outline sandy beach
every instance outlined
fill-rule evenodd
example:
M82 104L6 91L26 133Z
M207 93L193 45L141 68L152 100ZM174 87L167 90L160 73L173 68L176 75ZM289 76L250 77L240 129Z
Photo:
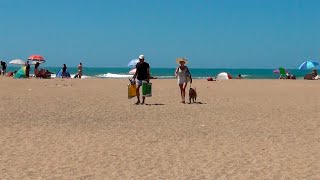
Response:
M42 80L38 79L18 80L0 77L0 108L1 112L0 123L0 179L42 178L47 179L217 179L320 179L320 98L319 93L320 81L288 80L234 80L214 82L195 80L193 86L197 88L199 104L181 104L176 80L153 80L153 97L146 99L147 105L133 105L136 99L127 100L127 80L105 79L62 79Z

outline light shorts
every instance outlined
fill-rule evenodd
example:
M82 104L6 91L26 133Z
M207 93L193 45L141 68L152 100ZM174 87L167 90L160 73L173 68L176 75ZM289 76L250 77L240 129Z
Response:
M182 84L190 82L190 78L185 76L180 76L182 77L178 77L178 84Z
M143 81L146 81L144 80L137 80L136 83L138 86L142 86Z

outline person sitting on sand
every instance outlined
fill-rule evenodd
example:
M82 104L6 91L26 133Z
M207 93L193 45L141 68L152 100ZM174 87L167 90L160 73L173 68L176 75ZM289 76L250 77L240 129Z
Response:
M13 77L14 75L17 71L13 72L12 71L8 72L6 76L9 77Z
M315 80L319 79L319 77L316 69L314 69L311 74L306 74L304 77L304 79L309 80Z
M135 103L136 105L140 104L140 88L142 86L142 82L145 81L149 82L150 78L150 65L146 62L145 61L144 55L140 55L139 57L139 61L136 65L136 71L133 77L130 81L133 82L134 79L137 78L137 85L136 90L137 102ZM145 102L145 97L142 97L142 102L141 104L144 104Z
M207 81L216 81L214 78L210 77L209 78L208 76Z
M242 79L243 78L241 74L238 74L237 80L238 79Z
M286 79L290 79L291 77L291 75L288 71L286 74Z
M292 74L290 77L290 79L295 80L296 80L296 76Z
M48 70L45 70L44 74L43 72L42 78L48 79L51 78L51 74L54 74L52 73Z
M314 69L311 74L312 74L313 79L317 80L318 79L319 79L317 70L315 69Z
M188 67L184 65L188 62L185 58L179 58L178 57L177 62L180 65L176 68L175 75L178 80L178 84L180 89L181 99L182 99L181 103L185 103L186 89L188 82L192 83L191 73L190 72Z

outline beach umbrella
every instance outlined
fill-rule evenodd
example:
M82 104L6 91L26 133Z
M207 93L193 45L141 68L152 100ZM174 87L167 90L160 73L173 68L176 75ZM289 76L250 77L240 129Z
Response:
M299 70L306 69L314 68L315 67L319 65L319 63L318 62L310 61L306 61L304 62L299 66Z
M136 68L131 70L130 69L129 74L135 74L136 72Z
M33 55L29 56L28 60L40 62L45 62L45 60L43 56L39 55Z
M128 64L129 67L133 67L134 66L135 67L138 62L139 64L139 59L135 59L131 60Z
M225 72L221 72L223 73L219 73L216 78L216 80L227 80L232 79L232 76L229 74Z
M23 60L19 59L15 59L11 61L10 60L9 64L18 65L24 65L25 63Z

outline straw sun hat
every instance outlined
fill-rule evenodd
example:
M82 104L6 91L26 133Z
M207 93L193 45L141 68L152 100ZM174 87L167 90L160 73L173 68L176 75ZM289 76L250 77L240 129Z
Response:
M189 61L185 58L177 58L176 61L177 64L180 64L180 62L184 62L186 65L188 62Z

